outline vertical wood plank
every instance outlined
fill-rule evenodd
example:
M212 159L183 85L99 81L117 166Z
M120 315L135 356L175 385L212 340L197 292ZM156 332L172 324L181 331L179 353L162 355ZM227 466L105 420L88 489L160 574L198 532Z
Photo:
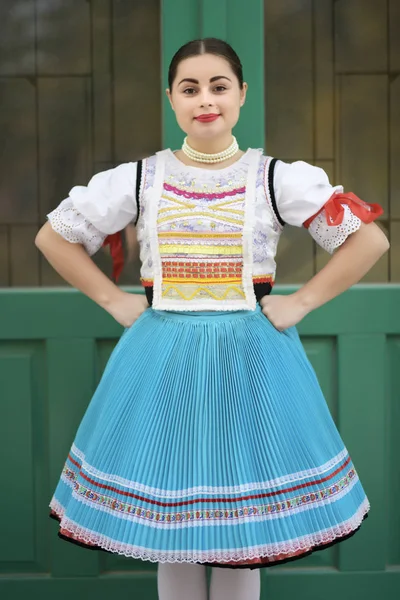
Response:
M0 226L0 286L5 287L10 285L9 274L9 264L10 258L9 253L8 230L7 226Z
M159 0L148 0L144 3L129 3L124 0L115 0L112 5L113 9L113 69L114 73L113 88L114 97L115 159L118 163L150 155L161 148L161 132L160 55Z
M94 345L93 340L85 338L80 339L73 338L69 339L48 339L46 345L48 372L49 440L50 492L49 503L54 492L60 477L64 464L80 423L89 404L95 388L94 381L95 366L94 361ZM56 521L51 521L52 577L71 577L94 576L98 575L98 553L88 551L73 544L67 543L56 536L59 526Z
M389 68L391 72L400 71L400 37L399 33L400 29L400 3L396 0L389 0L389 46L390 50L389 59Z
M19 225L10 227L10 244L11 266L11 286L38 286L40 282L39 273L39 252L34 244L34 239L38 230L37 226L26 225L28 226Z
M388 207L388 75L354 75L350 76L339 76L337 89L338 95L337 135L338 141L338 171L337 178L347 191L353 192L368 202L380 202L386 212Z
M229 0L227 13L228 29L228 40L232 45L242 62L244 74L244 78L248 83L250 91L246 99L245 105L241 109L239 122L234 129L234 133L240 141L242 148L255 147L265 147L265 130L264 75L265 71L264 62L264 33L263 29L264 17L264 6L262 0L248 0L244 2L240 0ZM208 19L213 20L213 16L211 12Z
M303 283L309 280L314 275L314 263L313 240L306 230L296 227L286 226L281 236L278 247L276 258L277 265L276 284Z
M228 21L227 23L228 15L227 13L228 9L228 0L219 0L216 2L213 0L200 0L201 37L217 37L228 41ZM232 0L230 3L230 11L232 8Z
M86 185L92 174L91 145L91 116L90 89L86 78L65 77L60 79L54 78L39 78L39 131L40 153L39 169L40 187L40 219L44 222L46 214L58 205L68 194L71 188L76 185Z
M398 510L400 498L400 473L398 459L399 454L398 443L398 433L400 429L400 404L398 401L400 385L400 336L392 336L388 338L387 355L389 359L387 400L388 405L386 427L388 441L387 446L387 463L388 485L387 493L388 507L387 521L390 525L388 531L387 564L392 565L400 566L400 514Z
M38 216L37 173L37 133L35 108L35 87L31 80L21 78L9 79L0 79L0 194L0 223L8 224L15 223L36 223Z
M332 0L319 0L313 3L314 15L314 27L315 43L314 47L315 75L315 154L318 159L332 159L334 154L334 83L333 46Z
M312 160L314 155L313 146L313 67L312 44L312 4L310 0L299 3L295 0L282 0L278 2L265 2L265 68L266 102L266 145L269 154L288 160L293 160L297 155L306 160Z
M338 388L340 401L339 408L339 425L340 433L352 459L363 487L371 505L371 512L367 521L357 534L340 547L339 567L342 572L355 570L364 571L372 570L377 571L385 569L386 536L385 528L388 521L383 522L380 513L386 502L385 472L386 446L385 391L386 381L385 352L386 340L383 334L351 334L338 336L338 371L339 377Z
M340 0L334 2L335 20L335 52L336 72L360 72L367 73L386 72L388 59L387 52L387 3L374 0Z
M400 163L400 76L398 76L390 81L390 215L391 219L400 219L400 171L399 167Z
M391 283L400 283L400 221L392 221L390 231L390 239L391 247L389 251L390 255L390 279Z
M112 82L111 59L111 13L109 0L92 0L92 7L93 62L92 68L93 86L93 120L94 124L93 139L94 144L93 153L93 161L112 161L113 154L112 145L113 134L112 129Z
M33 429L32 424L33 404L31 385L31 364L29 352L20 349L20 353L16 354L11 348L3 347L0 351L0 386L3 398L2 417L0 421L0 455L7 458L7 493L0 494L0 510L2 515L9 515L18 514L18 527L16 531L14 520L10 518L2 521L2 536L5 543L0 545L0 561L33 562L35 555L34 524L34 482L31 466L33 457L32 452L33 448L32 437ZM15 441L15 431L18 431L18 445Z
M25 0L21 3L14 0L2 0L0 4L0 75L34 75L35 71L35 40L34 36L35 32L33 25L35 20L35 7L34 0Z
M199 9L199 0L193 0L189 2L186 0L163 0L161 12L162 50L162 71L161 75L162 81L162 93L168 86L168 73L169 65L176 51L185 43L200 36ZM167 97L163 96L162 112L163 134L163 138L162 143L163 147L180 148L182 144L182 132L176 122L175 116L171 108Z
M37 19L38 71L39 75L87 75L90 71L90 48L91 42L90 19L90 3L82 0L70 0L66 2L55 2L51 3L46 0L36 0Z

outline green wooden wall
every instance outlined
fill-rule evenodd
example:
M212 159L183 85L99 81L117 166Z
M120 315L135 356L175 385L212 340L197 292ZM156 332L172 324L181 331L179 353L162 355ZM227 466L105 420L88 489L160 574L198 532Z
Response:
M48 518L48 505L76 431L109 356L123 329L105 312L77 291L58 289L8 289L0 292L0 380L1 400L0 445L2 461L2 493L0 497L0 597L4 600L21 598L30 592L43 600L89 597L106 598L112 593L126 594L133 599L156 599L156 568L154 564L77 547L57 538L58 523ZM318 376L332 414L358 471L372 506L370 516L356 536L345 542L297 562L262 570L262 598L286 600L298 594L313 600L332 600L337 597L373 600L380 594L387 600L398 599L400 588L400 482L398 440L400 425L399 391L400 387L400 286L357 286L306 317L299 327L303 343ZM278 287L275 292L286 294L295 290L290 287ZM142 292L137 288L125 288L131 291Z

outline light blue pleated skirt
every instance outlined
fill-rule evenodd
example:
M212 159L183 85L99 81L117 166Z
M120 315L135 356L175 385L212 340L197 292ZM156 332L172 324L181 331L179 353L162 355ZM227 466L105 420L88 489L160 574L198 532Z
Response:
M100 382L81 421L50 503L50 516L59 521L59 537L88 548L102 550L152 562L186 562L233 568L259 568L297 559L350 537L358 530L371 507L351 459L338 432L295 327L279 333L262 312L258 303L255 311L234 311L170 312L148 308L122 336L109 359Z

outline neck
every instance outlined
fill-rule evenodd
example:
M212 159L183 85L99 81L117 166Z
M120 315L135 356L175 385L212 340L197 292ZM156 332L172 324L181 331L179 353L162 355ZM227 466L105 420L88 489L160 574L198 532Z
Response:
M210 154L215 154L223 151L227 149L231 144L233 140L232 133L230 132L225 135L226 136L216 138L208 139L201 139L189 136L188 134L187 138L187 142L190 147L199 152Z

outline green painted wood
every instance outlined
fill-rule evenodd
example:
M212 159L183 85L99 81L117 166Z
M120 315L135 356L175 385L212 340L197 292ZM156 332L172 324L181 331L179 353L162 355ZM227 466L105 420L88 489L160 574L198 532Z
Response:
M385 366L386 338L384 333L378 334L345 334L338 336L338 354L339 416L339 429L358 473L371 504L371 508L367 526L340 548L339 567L341 571L353 571L384 570L386 563L386 532L388 524L387 519L382 519L381 512L386 504L385 463L386 455L385 406L386 370Z
M47 434L48 433L44 360L45 356L43 344L37 341L23 341L8 340L0 342L0 454L2 458L0 506L0 578L5 574L24 572L35 574L45 573L49 568L49 555L47 539L40 533L47 530L48 520L43 511L49 486L47 471Z
M386 560L388 565L400 565L400 513L399 509L400 489L399 437L400 425L400 336L389 336L385 355L387 384L386 391L387 406L385 427L386 437L386 444L385 481L387 520L389 526L387 532L387 545Z
M162 0L162 29L163 67L162 90L164 95L163 114L163 146L175 149L180 148L185 134L179 128L164 91L168 86L167 74L170 61L179 47L190 40L205 37L219 37L229 42L238 54L242 62L245 80L249 85L249 92L238 123L234 130L241 148L256 147L263 147L264 143L264 52L263 27L263 2L259 0L229 0L213 0ZM252 35L244 35L244 26Z
M115 338L121 336L122 328L108 314L86 297L75 290L68 288L8 288L0 290L0 315L8 315L1 321L0 332L0 339L35 339L69 337L79 337L83 334L89 337ZM400 304L400 285L358 285L305 317L298 327L300 334L309 336L334 335L353 333L375 333L398 334L400 330L400 317L398 308ZM273 294L287 295L294 292L299 286L275 286ZM138 286L120 288L133 293L144 293L142 288Z
M95 388L95 380L94 343L93 339L76 336L62 339L47 339L47 365L49 428L49 463L51 488L43 511L48 515L50 509L48 505L60 476L78 427L88 405ZM96 554L78 546L61 540L57 535L59 527L57 522L48 518L51 535L52 565L52 577L95 576L99 574L98 561Z
M347 600L353 599L374 600L381 598L385 600L398 600L400 593L399 577L398 572L339 573L322 569L302 572L278 571L273 567L262 571L261 600L277 600L297 598L312 600L336 600L340 598ZM22 576L18 579L4 578L0 580L0 593L3 600L14 600L32 597L42 600L69 600L73 597L82 600L92 598L99 600L109 600L109 598L128 598L132 600L158 600L157 590L156 573L138 573L133 577L118 573L92 578L83 577L75 578L63 578L55 579L48 577L33 578L28 576Z
M80 422L122 329L108 314L75 289L5 289L0 292L0 314L7 315L0 326L0 390L9 390L2 408L7 418L0 421L2 454L6 454L23 424L23 439L8 457L5 469L7 490L18 490L1 498L0 531L14 536L9 555L4 548L0 582L0 597L18 598L25 593L25 585L40 598L94 595L101 598L113 591L136 597L156 598L156 564L84 549L57 538L58 524L48 518L48 505ZM262 598L289 598L299 593L319 600L321 588L326 598L358 596L373 600L379 589L388 598L396 598L400 585L399 518L400 480L398 463L400 327L397 308L400 304L400 286L356 286L327 305L307 316L298 328L307 353L315 369L332 414L372 504L372 510L361 531L350 540L302 560L262 571ZM274 294L295 292L296 287L276 287ZM23 518L11 521L7 516L15 510ZM135 293L143 293L137 288L124 288Z

